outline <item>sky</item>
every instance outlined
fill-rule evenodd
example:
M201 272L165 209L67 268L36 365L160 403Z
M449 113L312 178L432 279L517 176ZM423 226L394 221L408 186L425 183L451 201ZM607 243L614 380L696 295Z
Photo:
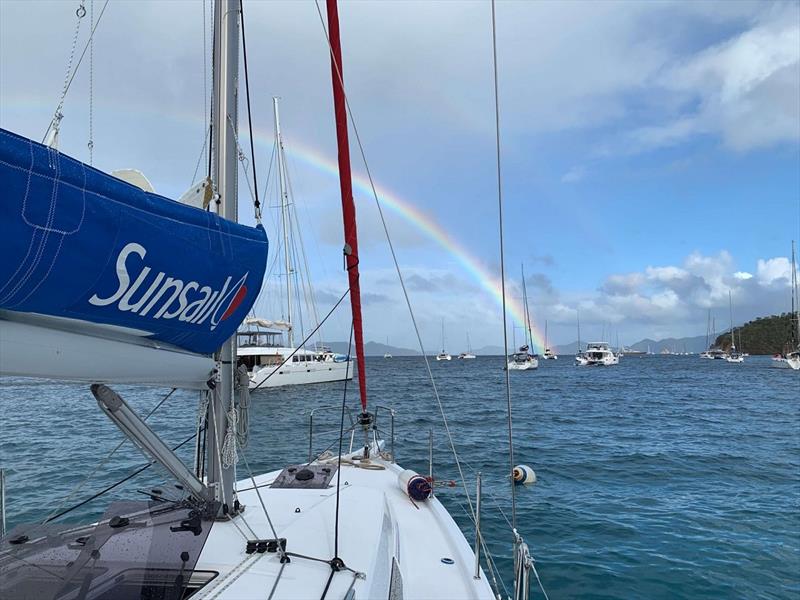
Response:
M506 279L510 314L509 334L521 340L521 285L523 265L536 346L542 346L545 329L552 344L573 342L579 313L583 339L604 337L630 344L640 339L704 334L710 309L720 331L729 324L728 292L737 323L790 308L790 241L800 239L800 2L728 2L497 2L497 24ZM495 156L490 3L489 2L341 2L340 9L345 84L352 110L427 352L440 349L443 323L448 351L465 350L467 332L473 347L502 344L499 234ZM210 4L201 2L110 1L96 31L92 54L90 104L88 52L65 99L59 150L88 162L89 114L92 113L93 164L106 172L125 167L142 170L158 192L177 199L203 173L202 154L210 79ZM244 1L259 187L273 207L276 201L274 178L267 178L273 146L272 96L278 96L295 209L320 316L326 313L346 288L328 49L314 2ZM30 2L0 1L0 127L40 141L58 104L75 30L77 1ZM366 339L415 349L416 339L358 149L351 130ZM277 265L257 308L267 318L283 316ZM347 340L350 316L345 305L324 325L327 340ZM252 199L242 176L240 216L253 223ZM264 214L273 250L279 248L275 208ZM88 40L89 14L80 23L75 61ZM95 19L105 3L94 1Z

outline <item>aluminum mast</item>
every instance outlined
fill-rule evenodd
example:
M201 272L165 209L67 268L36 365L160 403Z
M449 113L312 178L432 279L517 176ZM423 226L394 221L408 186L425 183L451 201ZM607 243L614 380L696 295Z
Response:
M287 297L287 310L286 321L292 325L292 302L291 265L289 239L290 215L289 216L288 195L286 181L284 150L279 118L279 97L273 97L274 120L277 151L277 165L283 229L286 283ZM292 326L287 331L288 347L293 348L293 335Z
M212 179L215 191L213 208L219 216L234 222L238 222L238 195L236 129L238 125L237 94L239 52L240 0L218 0L214 6L213 112L212 161ZM216 388L211 394L207 417L206 470L208 486L215 488L216 499L229 508L233 508L233 491L235 479L235 465L222 465L221 452L226 426L226 415L233 401L234 393L234 370L236 366L236 337L234 334L217 353L220 375Z

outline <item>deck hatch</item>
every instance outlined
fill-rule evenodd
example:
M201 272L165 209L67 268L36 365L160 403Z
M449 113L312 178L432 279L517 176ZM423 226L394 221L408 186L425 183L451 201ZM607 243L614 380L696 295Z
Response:
M334 465L304 465L290 465L284 468L280 474L275 480L270 487L277 489L327 489L338 468Z

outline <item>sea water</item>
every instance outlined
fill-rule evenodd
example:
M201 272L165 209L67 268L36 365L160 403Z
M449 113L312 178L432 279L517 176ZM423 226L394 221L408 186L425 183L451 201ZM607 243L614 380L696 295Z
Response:
M516 527L531 549L539 577L550 598L800 598L800 372L772 368L769 357L750 357L738 365L690 356L626 356L616 367L574 367L570 357L541 362L538 371L511 372L515 463L531 465L538 477L536 485L516 488ZM121 440L120 431L102 414L86 386L0 379L0 464L7 472L9 525L44 519ZM469 493L473 495L477 470L483 477L482 530L505 586L511 587L511 496L503 357L479 357L474 361L430 362ZM369 402L395 408L395 454L401 465L428 474L429 432L433 433L433 467L437 494L472 543L474 533L458 471L421 357L367 358ZM318 406L341 407L343 383L257 390L252 396L249 445L245 451L250 466L256 474L305 460L308 453L308 412ZM198 394L178 391L148 421L171 446L185 440L195 431ZM121 479L146 460L128 443L63 507L67 507ZM68 516L75 521L98 517L112 498L144 499L139 492L164 481L164 474L153 468ZM338 438L339 412L315 413L314 448L318 452ZM147 413L166 391L120 386L116 388L140 413ZM357 385L348 383L347 406L357 409ZM191 441L179 451L190 464L193 448ZM388 414L379 412L379 423L389 436ZM543 597L534 578L533 598Z

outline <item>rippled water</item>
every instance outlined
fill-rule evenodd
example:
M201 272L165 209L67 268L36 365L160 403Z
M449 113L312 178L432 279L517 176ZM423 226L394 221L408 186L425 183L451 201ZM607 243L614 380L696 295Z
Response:
M517 524L537 560L538 573L551 598L798 598L800 588L800 373L770 368L769 358L751 357L741 366L689 357L630 357L613 368L575 368L569 360L543 362L538 372L512 372L516 462L531 465L539 475L536 486L517 489ZM0 390L0 464L7 469L8 491L7 511L10 524L44 518L121 438L119 432L102 414L85 386L44 384L5 379ZM510 585L510 531L503 514L511 519L509 486L504 479L508 463L502 357L482 357L470 362L431 363L471 491L477 469L484 475L483 529L506 581ZM428 431L434 430L434 472L440 480L454 479L457 473L420 358L367 359L371 401L396 408L396 456L402 465L428 472ZM248 461L256 473L305 458L308 451L308 413L311 408L341 402L341 384L333 384L254 393ZM193 435L197 394L175 393L151 419L153 426L172 445ZM128 445L75 498L80 499L125 476L144 459ZM76 520L99 515L111 498L131 498L163 478L153 468L117 490L71 514ZM465 514L463 493L457 488L443 488L437 493L472 541L474 535ZM162 397L164 391L118 388L133 406L145 413ZM315 447L322 448L336 434L322 435L338 426L334 412L317 418ZM191 442L180 453L189 461Z

